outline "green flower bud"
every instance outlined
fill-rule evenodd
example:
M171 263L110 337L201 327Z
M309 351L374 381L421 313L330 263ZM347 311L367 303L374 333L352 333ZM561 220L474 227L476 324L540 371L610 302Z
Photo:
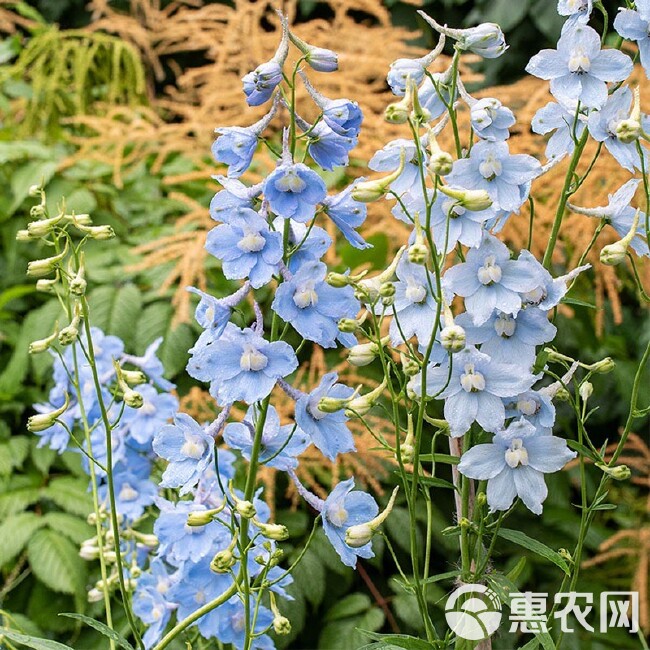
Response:
M219 552L215 555L210 564L211 570L216 573L227 573L232 566L237 562L231 550L226 549Z
M39 433L53 426L57 418L59 418L67 409L69 405L69 397L66 392L64 404L56 410L46 413L42 413L34 415L28 418L27 427L28 430L33 433Z
M275 633L279 635L288 635L291 631L291 622L285 617L280 615L274 617L273 622L273 628Z
M139 393L127 387L127 388L123 393L123 400L126 405L132 408L140 409L143 406L144 400L143 396Z

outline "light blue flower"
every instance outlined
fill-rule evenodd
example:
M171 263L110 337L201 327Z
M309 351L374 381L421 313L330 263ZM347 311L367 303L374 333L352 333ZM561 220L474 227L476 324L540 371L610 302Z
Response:
M469 189L481 189L486 191L492 200L494 208L517 212L528 196L531 181L541 173L541 164L534 158L526 154L510 154L507 142L496 142L480 141L472 147L470 156L456 161L452 171L447 177L449 185Z
M140 478L123 466L119 466L119 471L113 471L113 477L115 490L116 512L132 523L143 515L146 507L153 504L157 496L157 487L147 478ZM107 510L111 511L107 484L102 484L98 489L99 498L106 505Z
M600 37L596 31L587 25L577 23L563 31L558 43L557 50L546 49L534 56L526 67L527 72L542 79L549 80L551 93L561 102L567 103L578 100L584 105L591 108L598 108L604 104L607 98L607 82L620 82L627 78L632 71L633 65L631 59L620 51L612 49L601 50Z
M452 86L452 78L451 69L441 73L432 73L426 76L423 81L418 90L418 96L421 106L429 112L431 120L437 119L447 111L447 107L452 104L451 98ZM454 102L458 96L458 90L456 86L454 94Z
M162 475L161 487L180 488L180 495L185 494L196 486L204 471L212 464L214 456L214 439L190 416L183 413L177 413L174 418L174 423L160 428L153 440L153 449L156 454L170 462Z
M324 214L332 220L345 238L354 248L361 249L371 248L373 246L366 242L360 234L356 231L365 221L367 214L367 204L356 201L352 198L351 193L356 185L364 180L363 178L357 179L343 191L335 195L326 197L323 201Z
M230 644L238 650L244 647L245 643L246 621L245 609L240 597L236 595L231 598L218 609L220 613L215 634L209 636L215 636L224 644ZM274 617L269 609L261 605L257 607L254 599L250 611L252 631L257 634L251 647L257 650L273 650L275 646L271 638L264 634L260 634L271 626ZM253 617L255 613L255 623L253 626Z
M627 8L620 8L618 13L614 21L614 28L622 37L636 42L639 49L640 61L649 79L650 77L650 0L635 0L635 10Z
M285 151L276 168L264 181L264 195L271 209L276 215L303 223L310 221L314 217L316 207L327 195L325 183L319 175L302 163L294 163Z
M285 471L290 468L296 468L298 464L297 458L307 447L310 443L310 438L295 425L288 424L281 426L277 410L269 405L262 435L258 462ZM245 459L250 460L254 439L254 432L258 422L255 410L251 407L248 411L243 422L230 423L226 427L223 434L224 440L231 448L240 450Z
M254 209L256 198L262 193L263 185L262 183L252 186L247 186L237 179L230 179L221 175L216 175L212 177L219 182L224 189L216 193L212 199L210 205L210 215L212 219L218 222L227 222L229 214L239 208L245 208Z
M575 147L575 140L581 138L586 126L586 116L581 112L576 116L575 108L571 110L563 104L550 102L538 110L532 120L531 127L533 132L544 135L554 130L547 143L545 154L548 160L572 153ZM575 139L574 138L574 127L575 129Z
M491 511L507 510L518 495L529 510L538 515L542 513L542 504L548 493L543 474L561 470L567 462L576 457L576 453L568 449L566 440L550 435L536 435L534 426L524 420L512 422L507 429L496 434L491 443L476 445L462 455L458 470L465 476L478 480L487 480L487 498Z
M319 401L324 397L343 399L349 398L355 392L350 387L336 383L339 376L335 373L327 373L322 379L319 385L308 394L304 394L297 400L295 410L295 417L298 427L308 435L315 446L328 458L333 461L339 453L346 453L355 450L354 440L350 431L346 424L348 419L342 410L331 413L325 413L318 408Z
M595 111L590 114L588 120L589 133L596 141L604 143L606 148L623 168L631 172L642 169L641 159L637 147L637 141L623 142L617 138L617 128L622 121L629 119L634 98L632 92L629 87L623 86L610 95L604 105L599 111ZM642 125L645 131L649 125L647 118L644 114L641 118ZM648 163L648 156L642 146L646 170Z
M222 261L222 270L227 279L241 279L248 278L253 288L259 288L268 282L276 271L278 264L282 258L282 234L271 231L265 219L259 214L248 208L239 208L226 216L221 216L228 221L212 229L207 236L205 248L212 255Z
M506 418L514 418L521 419L522 417L536 428L537 433L545 435L550 435L555 421L556 411L550 394L544 389L526 391L505 402L506 414Z
M449 361L439 366L428 369L426 380L426 394L444 400L444 416L450 426L451 436L459 437L468 431L473 422L477 422L486 431L495 432L503 427L505 419L505 410L502 398L508 398L530 389L536 378L525 368L519 365L500 363L492 360L489 356L478 351L472 345L453 355L451 374L449 368ZM416 394L420 394L421 375L412 379L411 387Z
M251 404L266 397L271 392L277 380L290 374L297 368L298 362L294 351L289 344L281 341L269 342L251 328L241 329L229 322L221 338L210 338L208 329L203 333L208 335L190 350L191 356L187 369L189 375L201 381L211 382L210 392L221 405L242 401Z
M420 343L427 346L432 335L436 318L437 304L435 297L431 292L429 283L434 281L427 279L427 269L422 265L412 264L405 255L398 264L396 271L397 280L394 284L395 290L393 308L395 315L390 324L389 332L393 345L397 345L415 336ZM387 313L391 314L391 309L387 308Z
M605 220L622 237L626 236L632 227L636 211L630 204L639 185L641 179L630 179L614 193L608 196L609 200L607 206L592 208L578 208L574 206L569 206L582 214ZM645 236L645 227L646 217L645 213L641 212L638 228L638 233L632 240L631 247L639 256L649 256L650 252Z
M336 167L348 165L349 159L349 153L357 144L357 140L356 136L342 135L335 131L323 120L312 127L306 123L304 131L309 131L307 138L307 144L308 152L312 159L323 169L331 171Z
M574 22L580 22L586 24L589 20L593 7L593 0L558 0L557 10L559 15L570 17L563 28L566 28L566 25L570 25Z
M258 106L268 101L271 97L275 88L282 82L282 68L279 62L274 59L262 64L252 71L246 74L242 79L244 92L248 106Z
M371 170L383 172L391 172L399 168L402 149L406 153L406 163L402 172L397 179L390 184L390 189L399 196L411 190L420 191L421 183L420 169L415 141L403 139L396 139L388 143L380 150L375 153L367 165ZM427 161L426 152L422 151L423 163L426 167Z
M546 312L533 307L520 310L515 316L501 312L497 309L487 321L478 327L474 325L470 315L466 313L459 315L454 322L465 329L467 343L481 346L481 352L487 354L495 361L519 364L529 368L534 362L536 355L536 346L549 342L554 339L557 329L548 319Z
M307 262L319 261L332 244L332 240L325 230L317 226L304 224L290 220L288 235L288 252L287 267L291 273L295 273ZM282 232L286 221L281 217L277 217L273 223L276 230Z
M491 141L499 141L509 139L509 128L515 124L516 120L514 115L510 108L504 106L498 99L492 98L483 98L472 104L470 108L470 118L471 124L477 136L481 139Z
M327 266L320 262L306 262L293 276L278 287L271 307L285 322L290 323L297 332L307 339L313 341L326 348L335 347L337 338L346 345L353 344L354 336L342 334L338 328L338 321L342 318L354 318L361 307L355 297L353 287L334 288L325 282Z
M344 564L355 569L358 557L369 559L374 557L371 542L357 548L350 547L345 541L345 533L349 527L367 522L377 516L379 509L377 503L370 494L354 490L354 479L350 478L338 484L324 502L322 511L324 532Z
M443 277L443 288L449 292L464 298L466 310L471 314L475 325L481 325L488 320L495 309L507 314L516 314L522 306L521 293L531 291L540 285L543 279L536 267L525 259L511 260L507 246L493 236L486 236L480 247L471 249L467 252L466 262L451 267Z

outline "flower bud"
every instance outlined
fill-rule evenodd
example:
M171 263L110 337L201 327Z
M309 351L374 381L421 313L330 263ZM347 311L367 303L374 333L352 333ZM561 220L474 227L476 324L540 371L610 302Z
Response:
M34 184L29 187L28 192L28 196L33 197L37 197L41 195L43 191L43 187L39 184Z
M30 236L34 238L42 237L50 233L61 220L64 215L59 215L51 218L34 221L28 224L27 229Z
M400 360L404 374L408 377L416 376L420 371L420 366L414 358L409 357L402 352L400 352Z
M259 528L262 535L267 538L276 541L283 541L289 538L289 532L286 526L279 524L267 523L263 523L255 519L252 522Z
M33 237L30 234L28 230L24 230L22 229L17 231L16 236L16 241L19 242L23 242L32 241Z
M454 188L440 185L438 189L444 194L456 200L457 204L471 211L480 211L485 210L491 207L493 203L488 193L484 190L470 190Z
M573 563L573 557L571 553L565 548L559 548L558 551L559 555L569 563Z
M454 325L447 326L443 328L440 334L440 341L443 348L453 353L458 352L464 349L466 344L466 334L464 329L460 325L452 324Z
M341 273L329 272L326 278L326 283L335 288L344 288L350 284L350 276Z
M593 386L589 381L584 381L579 388L579 394L581 398L586 403L593 393Z
M382 395L387 385L387 380L385 377L381 384L375 389L364 395L356 397L353 395L353 399L350 400L345 408L344 412L347 417L363 416L372 408Z
M365 321L368 315L368 312L364 312L362 316L358 319L342 318L338 323L338 328L341 332L350 333L354 333L359 330Z
M232 566L237 562L230 548L225 550L218 552L213 558L210 563L210 569L216 573L227 573Z
M487 502L487 497L485 492L479 492L476 497L476 498L475 502L478 507L484 507Z
M212 522L214 518L214 511L210 510L196 510L188 513L186 524L191 527L199 527L204 526Z
M324 48L313 46L304 41L291 32L289 32L289 37L293 44L303 53L305 60L315 71L327 73L336 71L338 68L338 56L334 51Z
M273 617L273 628L275 633L279 635L288 635L291 631L291 622L285 617L281 615Z
M29 348L28 350L29 354L34 354L38 353L43 352L50 348L53 343L57 340L59 332L58 331L57 325L55 325L55 330L50 336L43 339L34 341L29 344Z
M415 455L414 438L414 432L413 419L411 414L408 414L407 425L407 435L404 441L399 445L400 456L402 463L408 464L412 463Z
M629 144L638 140L643 133L643 129L641 121L640 92L638 86L634 91L634 100L632 109L629 118L619 121L616 127L616 136L619 141L625 144Z
M93 588L88 591L87 595L87 599L89 603L97 603L102 601L104 597L103 591L97 588Z
M44 203L30 207L30 217L37 219L39 219L46 216L47 212L46 211L46 207Z
M122 370L122 376L125 382L130 386L137 386L143 384L147 382L147 378L145 374L140 370Z
M600 252L600 260L602 264L614 266L619 264L625 260L627 253L627 244L626 246L622 239L614 243L603 247Z
M379 288L378 292L379 296L384 297L391 297L395 295L396 291L395 286L393 282L384 282Z
M94 538L89 540L84 541L81 546L79 552L79 556L83 559L87 561L91 561L99 558L100 554L100 550L96 543L96 539Z
M590 371L602 374L606 374L610 372L614 369L616 365L614 360L611 357L607 357L587 367Z
M324 413L335 413L345 408L352 400L354 396L358 394L359 389L356 389L352 396L348 398L344 398L324 397L320 399L317 406L318 410Z
M412 263L418 265L424 265L428 257L428 248L422 243L417 243L417 242L409 247L408 252L408 260Z
M568 402L570 399L570 394L566 388L562 386L560 386L557 390L554 397L559 401Z
M138 542L148 548L153 549L157 548L159 544L159 540L157 536L153 534L145 534L139 533L137 536Z
M66 346L71 344L77 340L79 332L77 326L72 323L59 331L58 338L59 342L62 346Z
M393 172L381 178L374 180L360 182L353 186L351 193L351 197L356 201L365 203L375 201L382 197L388 192L390 184L400 176L404 169L406 158L406 154L403 148L400 155L400 163L397 169Z
M107 240L115 237L115 233L113 229L110 225L92 226L85 226L77 220L75 220L75 226L84 234L95 240Z
M59 280L53 279L39 279L36 283L36 290L40 292L52 294L56 293L55 288Z
M245 500L236 500L236 510L240 515L242 517L246 519L252 519L256 514L256 510L252 502Z
M345 541L347 545L353 548L359 548L364 546L370 542L374 534L378 528L386 519L392 510L400 487L396 487L393 491L388 503L385 509L371 521L349 527L346 531L345 536Z
M123 393L123 400L126 405L132 408L138 409L142 407L144 402L143 396L139 393L128 387Z
M372 342L363 344L359 344L350 348L347 359L349 363L357 367L362 367L368 365L374 361L379 352L379 348L376 343Z
M42 413L34 415L28 418L27 427L28 430L33 433L38 433L44 431L54 425L57 418L61 416L67 409L69 405L69 397L66 392L64 404L57 409L48 413Z
M428 170L431 175L436 176L444 176L452 172L454 162L453 157L447 152L441 151L429 157Z
M393 124L402 124L406 123L411 111L410 102L404 101L407 99L406 96L401 101L390 104L385 108L384 115L385 122L386 121Z
M63 251L59 254L51 257L33 261L28 263L27 270L27 275L35 277L42 277L48 275L54 271L67 254L67 244Z
M596 466L613 479L618 481L627 480L631 477L631 472L630 468L626 465L620 465L613 467L609 467L608 465L598 462Z

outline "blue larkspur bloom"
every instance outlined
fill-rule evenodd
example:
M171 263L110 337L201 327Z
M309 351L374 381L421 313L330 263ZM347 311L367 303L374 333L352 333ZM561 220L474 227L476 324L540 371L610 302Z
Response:
M617 136L617 127L624 121L629 119L634 98L631 90L628 86L623 86L612 93L599 111L595 111L590 114L588 120L588 127L590 135L597 141L602 143L621 166L632 173L636 170L647 169L648 157L645 148L641 147L643 152L644 164L642 164L637 145L637 140L626 142L621 141ZM643 114L640 121L644 131L647 131L650 124L647 117Z
M429 112L431 121L436 119L445 113L448 109L447 107L453 103L451 100L452 92L452 79L451 70L440 73L432 73L426 76L418 89L418 98L422 107ZM454 102L458 96L458 89L456 85L454 89Z
M526 391L505 402L506 412L506 418L514 418L521 419L522 417L535 427L538 433L545 435L550 434L555 421L556 411L551 396L547 390L544 388L539 390L532 390Z
M371 542L357 548L350 547L345 541L345 533L349 527L367 522L377 516L379 509L377 503L371 495L354 489L354 479L350 478L338 484L332 491L324 502L322 511L324 532L344 564L355 569L358 556L365 559L374 557Z
M650 0L636 0L634 4L635 10L621 7L614 21L614 28L622 37L636 42L639 49L640 60L648 78L650 78Z
M223 644L230 644L238 650L244 647L246 632L246 615L244 605L239 596L234 596L221 606L215 635ZM272 625L273 615L269 609L261 605L258 607L253 600L250 614L251 618L250 625L252 630L257 634L251 647L257 650L273 650L274 644L270 637L262 633Z
M561 102L568 103L578 100L584 105L591 108L600 108L607 99L607 83L624 81L631 73L633 68L632 60L620 51L613 49L601 50L601 39L597 32L587 25L577 23L563 31L557 46L557 50L546 49L533 56L526 68L526 72L545 80L550 80L550 92Z
M296 273L305 263L319 261L332 244L332 239L324 229L313 225L309 226L289 219L288 238L289 252L287 267L291 273ZM275 230L282 231L285 225L285 220L278 216L274 221Z
M242 401L251 404L266 397L270 393L278 379L292 373L299 365L294 351L289 344L281 341L269 342L251 328L241 329L229 322L220 338L205 337L190 350L191 356L187 369L189 375L201 381L211 382L210 392L221 405Z
M508 398L530 389L536 378L525 368L517 364L497 362L471 346L453 355L453 362L450 373L449 361L439 366L429 368L426 379L426 394L445 400L444 417L448 421L452 437L459 437L468 431L473 422L477 422L485 431L496 432L504 426L505 418L505 409L502 398ZM418 375L412 379L411 387L415 394L420 394L421 375Z
M495 309L507 314L516 314L522 306L521 293L535 290L542 282L542 277L537 267L527 259L511 260L509 250L501 241L492 236L486 236L480 247L469 250L465 262L452 267L443 275L443 288L447 291L464 298L466 309L471 315L475 325L481 325L490 317Z
M268 283L275 272L282 257L282 233L271 231L265 218L249 208L239 208L227 217L227 222L212 229L207 236L205 248L212 255L222 261L222 270L227 279L241 279L248 278L255 289Z
M458 471L469 478L488 481L486 495L491 511L506 511L512 504L515 498L519 496L528 509L538 515L542 513L542 504L548 493L543 474L561 470L567 462L575 458L577 454L569 449L565 440L551 435L537 435L534 426L524 420L514 422L505 430L498 432L491 443L476 445L464 453L458 466Z
M313 126L308 128L307 144L308 152L311 157L322 169L331 171L336 167L348 165L349 160L349 153L357 144L357 140L356 136L346 135L342 135L333 130L326 122L322 121Z
M589 20L593 7L593 0L558 0L557 10L559 15L568 17L567 21L563 27L563 29L569 28L574 22L587 23Z
M131 472L129 468L122 465L113 472L113 478L115 490L116 512L127 520L132 522L142 516L146 507L153 504L157 496L158 491L156 485L147 478L140 477ZM108 510L111 510L108 495L108 486L104 484L98 488L99 497L106 505Z
M399 168L402 149L405 151L406 161L404 169L397 179L390 184L390 189L399 196L411 190L420 191L421 184L420 169L415 142L411 140L397 139L388 143L380 150L376 152L368 163L368 167L373 171L386 172L391 172ZM423 163L426 167L427 161L426 154L422 151Z
M153 449L155 453L169 463L162 476L161 487L180 488L180 493L185 494L196 486L204 471L212 464L214 456L214 439L190 416L183 413L177 413L174 418L174 423L161 427L153 439Z
M327 193L325 183L317 173L301 163L295 163L283 156L276 168L264 181L264 195L271 209L276 215L303 223L310 221L315 215L316 206L326 197Z
M508 144L504 142L496 142L480 141L472 147L470 156L456 161L452 171L446 178L450 185L472 190L477 189L485 190L492 200L495 208L517 212L527 197L530 189L530 182L541 173L541 164L534 158L526 154L510 154Z
M229 214L239 208L245 208L254 209L257 197L262 193L263 187L262 182L252 186L244 185L240 180L225 177L221 175L216 175L212 177L220 183L223 189L216 193L211 201L209 209L211 218L218 222L227 222Z
M338 377L337 373L327 373L321 380L320 384L308 394L304 394L297 400L295 410L295 417L298 427L310 437L314 445L330 460L334 460L339 453L345 453L356 450L352 434L346 424L348 419L343 410L332 413L323 412L318 407L319 401L324 397L343 399L349 398L355 392L350 387L337 383Z
M293 277L278 287L271 307L285 322L289 323L305 338L327 348L336 346L336 339L340 340L346 345L353 344L353 336L342 333L338 328L338 321L342 318L354 318L360 307L358 300L354 296L353 287L334 288L325 282L327 266L320 262L306 262Z
M275 60L271 60L262 64L252 71L246 74L242 79L244 92L248 106L258 106L267 102L271 97L275 88L279 85L282 80L282 69L280 63Z
M477 136L481 139L491 141L501 141L509 138L509 128L515 124L516 120L512 111L501 103L498 99L492 98L483 98L472 104L470 108L470 118L471 124Z
M502 313L498 309L481 326L475 326L469 313L459 315L454 322L465 329L467 343L481 346L481 352L488 354L492 359L499 362L520 364L529 367L533 364L536 354L536 346L549 342L554 339L557 329L548 319L546 312L533 307L520 310L516 315Z
M548 159L557 158L572 153L575 147L575 139L580 139L586 126L586 116L580 111L576 116L576 109L572 110L561 103L550 102L537 111L532 120L531 125L533 132L543 135L553 132L547 142L545 154Z
M332 220L345 238L353 247L361 250L372 247L356 230L364 223L367 215L367 204L356 201L352 198L351 193L356 185L364 180L363 178L357 179L343 191L333 196L328 196L323 200L324 214Z
M305 450L310 443L310 438L295 425L280 425L280 419L277 411L273 406L269 406L267 412L261 439L261 446L258 458L260 463L285 471L298 465L297 457ZM243 421L228 424L223 432L224 440L229 447L240 450L245 459L250 460L254 441L254 432L258 422L255 411L250 407Z

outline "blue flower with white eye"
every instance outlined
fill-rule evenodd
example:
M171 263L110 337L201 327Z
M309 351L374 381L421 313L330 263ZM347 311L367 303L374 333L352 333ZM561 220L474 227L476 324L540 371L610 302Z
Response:
M388 143L380 150L375 153L367 165L371 170L383 172L391 172L399 168L402 149L405 151L406 159L404 169L397 179L390 184L390 188L396 195L401 195L411 190L420 191L421 184L420 169L415 141L403 139L396 139ZM422 151L423 164L426 166L427 161L426 152Z
M353 318L359 310L360 306L352 287L335 288L324 282L328 267L320 262L307 262L293 276L278 287L271 308L286 322L291 324L297 332L307 339L313 341L326 348L335 347L337 339L347 346L354 345L354 336L343 334L338 328L338 321L342 318Z
M453 250L458 242L471 248L475 248L481 245L485 228L484 224L495 216L495 211L492 207L481 211L472 211L464 207L456 200L439 192L432 205L430 222L433 239L438 250L447 253ZM419 214L425 214L421 210Z
M525 70L535 76L545 80L550 80L550 92L561 102L567 103L578 100L584 105L590 108L600 108L607 99L607 83L624 81L634 69L631 59L620 51L612 49L602 50L600 37L596 31L587 25L576 23L563 31L558 43L557 50L546 49L533 56Z
M606 148L623 168L631 172L642 169L641 159L637 147L637 140L626 142L621 141L617 136L617 129L621 122L629 119L634 98L632 92L629 87L623 86L611 94L601 109L590 114L588 120L589 133L596 141L604 143ZM647 117L643 115L640 121L645 131L649 126ZM648 158L645 148L640 148L644 153L645 168L647 168Z
M393 93L398 96L402 96L405 94L407 81L410 77L418 87L423 81L425 73L425 66L422 58L418 59L401 58L392 62L389 67L389 71L387 75L387 81Z
M451 374L448 361L439 366L428 369L426 380L426 394L444 400L444 417L448 421L452 437L459 437L468 431L473 422L477 422L486 431L495 432L503 427L505 420L505 409L502 398L508 398L530 389L535 380L534 376L525 368L520 365L502 363L494 361L487 355L478 351L470 346L453 355ZM421 374L411 379L411 387L415 394L420 394Z
M456 161L452 171L446 178L450 185L472 190L477 189L486 190L493 202L494 208L517 212L527 197L530 189L530 182L541 173L541 164L534 158L526 154L510 154L507 142L496 142L480 141L472 147L470 156Z
M143 405L137 409L126 406L125 411L132 412L124 427L124 433L130 437L131 441L135 441L144 452L149 449L154 436L164 424L168 422L178 411L179 403L175 396L168 393L158 393L154 387L149 385L139 385L135 390L143 396Z
M430 289L430 278L428 281L426 266L413 264L404 255L398 264L396 271L397 280L394 284L395 290L393 308L396 315L391 322L389 332L393 345L397 345L415 336L420 343L427 345L432 335L436 317L437 305L436 300ZM386 313L391 313L390 307Z
M517 315L506 314L497 310L486 322L479 326L474 325L469 313L459 315L454 322L465 329L467 343L474 345L481 345L481 352L487 354L495 361L506 363L514 363L529 367L533 364L536 356L536 346L553 340L557 331L556 327L549 322L546 312L536 308L532 307L518 311Z
M357 548L350 547L345 541L345 533L349 527L367 522L375 518L379 511L377 503L370 494L354 490L354 479L350 478L338 484L324 502L322 511L324 532L344 564L349 567L356 568L357 558L374 558L371 542Z
M252 71L246 74L242 79L244 92L248 106L258 106L268 101L271 97L275 88L279 85L282 80L282 69L280 63L275 60L271 60L262 64Z
M505 430L497 433L491 443L476 445L462 455L458 468L459 472L470 478L488 481L486 495L491 511L506 511L512 504L515 498L519 496L528 509L538 515L542 513L542 504L548 493L543 474L561 470L567 462L575 458L577 454L569 449L565 440L551 435L536 435L534 426L522 419L514 422Z
M174 423L164 426L158 430L153 440L153 449L155 453L169 463L163 474L161 483L162 487L180 488L180 493L185 494L195 487L206 468L212 464L214 456L214 440L192 417L183 413L177 413L174 418Z
M470 118L471 124L477 136L483 140L494 141L501 141L509 138L509 128L515 124L516 120L514 115L510 108L504 106L498 99L492 98L484 98L476 101L470 107Z
M614 21L614 29L624 38L636 42L639 49L640 60L648 78L650 79L650 0L636 0L634 4L635 10L627 8L619 8L619 12Z
M309 131L307 138L307 145L308 153L317 164L323 169L331 171L336 167L348 165L349 159L349 153L357 144L357 140L356 136L342 135L333 130L326 122L322 121L313 126L307 125L305 131Z
M216 551L226 548L230 540L230 533L227 528L213 521L203 526L187 526L187 519L190 512L198 512L206 510L204 506L187 501L180 501L175 504L158 496L155 503L160 508L160 513L154 524L154 533L159 540L158 555L171 565L176 567L180 567L187 562L195 563L207 556L211 559Z
M215 337L220 336L228 322L232 314L231 309L218 299L213 296L194 287L188 287L187 290L200 298L199 302L195 310L195 319L200 326L205 329L211 329Z
M169 599L178 604L177 617L180 621L193 614L196 610L217 598L231 587L233 580L229 574L217 574L210 569L211 556L187 565L184 569L183 575L169 590ZM223 605L201 616L195 624L203 637L210 638L217 636L222 622L225 616L225 609Z
M259 463L285 471L290 468L296 468L298 464L297 458L307 447L310 443L310 438L295 425L288 424L281 427L278 412L273 406L269 406L267 413L261 440L261 448L259 454ZM254 439L255 428L258 423L255 410L251 407L248 411L243 422L230 423L226 427L223 434L224 440L231 448L240 450L245 459L250 460Z
M640 179L630 179L614 193L608 196L609 200L607 206L592 208L580 208L570 205L569 207L579 213L605 220L622 237L626 236L631 228L637 210L629 205L640 183ZM650 251L645 236L645 227L646 217L645 213L641 212L638 228L638 233L632 240L630 245L637 255L644 256L650 255Z
M212 219L218 222L228 222L228 214L241 208L254 208L256 198L262 193L263 184L259 183L253 186L247 186L237 179L230 179L221 175L212 176L221 184L224 189L216 193L212 199L210 205L210 215Z
M241 329L229 322L220 338L211 338L207 329L197 343L190 351L191 357L187 366L187 371L192 377L201 381L211 382L210 392L220 405L242 401L251 404L268 396L278 379L292 373L299 365L294 351L289 344L281 341L269 342L251 328Z
M563 30L575 22L578 22L586 24L589 20L593 7L593 0L558 0L557 10L559 15L569 17L563 28Z
M576 110L559 103L550 102L537 111L531 122L531 129L538 134L545 135L553 131L547 143L545 154L548 159L556 158L573 152L575 145L575 139L579 139L582 135L586 126L586 117L581 111L576 117Z
M373 246L366 242L363 238L356 230L362 225L366 218L367 214L367 208L366 204L354 200L351 195L352 191L356 185L364 180L363 178L357 179L343 191L335 195L326 197L323 201L324 214L332 220L345 238L354 248L361 249L371 248Z
M265 219L259 214L248 208L239 208L227 217L227 222L212 229L207 236L205 248L212 255L222 261L222 270L227 279L249 279L252 286L258 288L268 283L276 271L283 254L281 233L271 231Z
M418 96L421 106L429 112L431 121L438 118L448 110L447 106L452 104L451 98L452 88L452 78L451 71L450 70L440 73L432 73L425 78L418 90ZM455 87L454 98L454 102L458 96L458 89Z
M475 325L481 325L487 321L495 309L507 314L516 314L522 306L521 293L531 291L542 283L542 277L537 268L525 259L511 260L509 250L501 241L492 236L486 236L480 247L469 250L465 262L452 267L443 275L443 288L449 292L464 298L466 310L472 317Z
M350 431L346 424L348 419L342 409L333 413L325 413L318 408L319 401L325 397L340 399L347 399L355 392L350 387L337 383L338 377L337 373L327 373L321 380L320 384L308 394L304 394L296 401L295 418L298 427L310 437L312 442L326 457L333 461L339 453L346 453L355 450L354 440Z
M324 199L327 193L325 183L319 175L302 163L293 163L290 158L285 155L280 160L276 168L264 181L264 195L271 209L276 215L303 223L310 221L315 215L316 205Z
M535 427L538 433L545 435L550 434L555 421L556 411L551 397L544 388L538 391L532 390L524 392L511 399L506 400L505 404L506 412L506 418L516 418L521 419L522 417Z
M115 490L116 512L127 520L133 522L143 515L146 507L153 504L157 496L158 489L150 480L136 476L121 464L118 470L113 472L113 477ZM99 486L98 493L100 498L110 512L110 504L107 483Z
M290 220L288 238L289 254L287 262L287 267L291 273L295 273L307 262L319 261L332 244L332 240L324 229L313 225L308 226L304 224ZM276 230L282 232L286 221L278 216L273 223Z
M246 623L246 615L244 605L239 596L234 596L218 608L220 615L217 620L217 627L215 633L209 636L215 636L224 644L230 644L238 650L244 647L245 643ZM257 634L251 647L257 650L273 650L275 646L271 638L264 634L260 634L271 626L273 619L273 615L270 610L260 605L258 609L254 599L250 611L252 631Z

